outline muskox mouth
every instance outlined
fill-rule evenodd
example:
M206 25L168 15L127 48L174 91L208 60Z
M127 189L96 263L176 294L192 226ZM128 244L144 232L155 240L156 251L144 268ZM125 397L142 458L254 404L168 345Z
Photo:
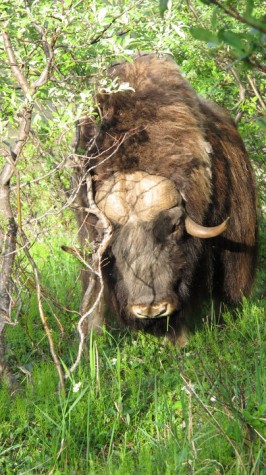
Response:
M139 319L147 319L151 320L163 318L168 317L170 317L174 312L176 310L173 304L168 302L160 302L160 303L149 305L131 305L129 309L130 310L130 314Z
M134 317L140 319L144 320L144 319L148 320L146 319L152 320L159 319L167 317L170 317L170 315L167 315L163 314L154 316L146 315L135 315L134 313Z

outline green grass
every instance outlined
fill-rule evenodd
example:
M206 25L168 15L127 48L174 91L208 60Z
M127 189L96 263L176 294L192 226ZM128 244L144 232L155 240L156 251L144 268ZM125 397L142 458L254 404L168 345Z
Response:
M66 392L64 396L58 392L58 376L50 356L46 339L39 319L35 295L27 286L23 296L23 304L18 324L6 330L7 356L20 385L11 395L7 384L3 384L0 390L0 474L52 474L59 475L90 474L131 475L192 474L261 475L266 473L263 451L265 444L266 381L265 374L265 301L258 290L254 301L245 301L236 319L228 312L224 317L226 324L221 328L208 321L192 337L189 345L184 351L146 334L114 331L92 336L88 346L88 356L84 356L76 372L66 383ZM70 309L78 308L79 284L73 285L77 272L72 257L54 249L53 256L43 243L33 252L41 266L42 283L46 290L45 310L62 364L70 366L75 358L78 340L75 331L78 315L64 311L49 299L49 292ZM61 328L55 320L60 317Z

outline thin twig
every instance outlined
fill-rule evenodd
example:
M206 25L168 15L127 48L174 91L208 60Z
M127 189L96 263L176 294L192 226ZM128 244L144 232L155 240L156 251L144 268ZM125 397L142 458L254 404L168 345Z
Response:
M69 370L69 373L74 372L80 361L82 354L86 335L84 332L84 323L87 318L89 324L92 324L93 318L89 318L97 307L102 299L104 287L102 272L101 267L102 261L102 257L109 243L112 236L112 228L110 223L104 214L99 209L95 203L92 190L92 178L89 174L86 179L87 193L89 208L93 214L95 214L103 225L104 235L96 253L93 256L93 273L91 273L90 283L85 294L81 305L82 313L77 329L80 338L78 353L75 361ZM86 309L96 289L98 292L93 304L86 312ZM65 377L70 376L67 373ZM91 266L89 266L89 270L91 270ZM88 265L85 260L85 264Z
M248 80L256 96L257 97L262 108L264 110L266 109L266 105L263 99L256 86L256 84L255 79L250 76L248 76Z
M36 264L28 249L28 244L25 247L25 253L31 265L34 274L38 306L40 316L49 344L51 354L56 368L58 373L60 385L60 389L64 392L65 391L63 371L59 360L55 351L54 344L50 329L47 322L47 318L45 315L42 303L42 293L41 288L38 271ZM20 233L21 234L21 238L23 242L27 243L27 239L22 229Z
M20 183L20 189L26 186L32 185L33 183L35 184L40 182L44 180L45 179L49 178L53 175L57 173L59 170L63 169L63 167L65 164L67 160L67 158L63 158L63 159L54 169L38 178L32 179L29 181ZM13 190L13 187L11 187L11 190ZM15 186L14 188L16 188Z
M233 66L230 66L230 70L232 73L238 85L239 89L239 100L236 105L231 109L233 110L238 109L241 104L244 103L245 99L246 89L241 82L241 81L237 72ZM235 123L238 124L242 116L243 112L242 110L238 110L236 115L235 118Z
M94 200L93 193L91 171L96 167L99 162L99 158L107 153L107 156L101 160L101 165L110 159L127 139L139 132L139 128L134 128L117 139L114 142L108 149L92 157L74 154L74 162L77 157L84 158L89 164L92 159L96 163L91 165L82 178L78 182L78 186L75 191L75 196L77 196L81 186L86 180L86 185L88 205L88 212L94 214L102 225L104 236L97 250L92 254L92 265L90 265L77 249L64 246L63 249L75 255L90 272L90 282L82 301L80 310L81 316L77 328L79 336L79 347L77 356L75 361L65 376L67 379L71 373L74 372L80 361L82 354L86 335L84 327L85 320L88 322L87 328L93 329L93 315L102 300L104 289L104 285L102 273L102 256L107 248L112 236L112 227L109 221L102 211L97 206ZM79 133L74 146L75 153L78 150ZM91 306L92 298L94 301Z
M121 17L126 13L128 12L137 6L144 2L144 0L138 0L135 4L133 1L133 4L124 10L110 21L110 23L104 27L102 31L93 39L91 40L90 45L96 44L104 35L109 28Z
M232 5L228 7L222 4L217 0L209 0L209 4L211 4L215 5L222 10L228 15L234 18L240 22L247 25L252 27L263 33L266 33L266 27L262 26L263 22L259 22L254 18L253 17L253 21L248 18L245 17L238 12Z
M219 429L220 433L225 437L228 442L233 448L237 457L239 463L243 470L245 469L245 468L238 450L235 444L232 440L227 434L222 427L218 421L210 411L198 395L191 384L186 379L182 373L180 371L180 375L185 384L185 386L188 392L193 395L200 404L204 410L208 415L210 417L210 421L215 427Z

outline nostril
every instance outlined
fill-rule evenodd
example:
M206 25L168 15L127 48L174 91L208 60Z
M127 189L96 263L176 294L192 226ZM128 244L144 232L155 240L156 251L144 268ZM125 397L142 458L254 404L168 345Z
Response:
M134 312L133 313L138 316L141 317L145 317L147 316L147 312L146 312L142 309L143 310L137 309L132 311Z
M162 307L161 305L159 309L157 309L157 313L156 316L162 315L163 314L167 314L167 310L168 304L164 304ZM156 311L155 307L154 310L155 311Z
M167 302L163 302L155 305L135 305L131 306L130 311L131 309L132 314L139 318L155 318L162 317L170 315L173 311L173 305L172 305Z
M131 310L134 315L140 318L148 318L149 316L149 307L147 306L141 306L135 305L131 307Z

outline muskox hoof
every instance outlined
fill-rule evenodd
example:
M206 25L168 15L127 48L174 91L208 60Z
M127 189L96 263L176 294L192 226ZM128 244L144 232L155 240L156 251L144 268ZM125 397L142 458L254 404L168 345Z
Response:
M179 348L183 348L188 345L189 341L189 333L187 327L183 324L178 330L167 333L164 338L163 343L164 344L170 341L172 344L178 346Z

